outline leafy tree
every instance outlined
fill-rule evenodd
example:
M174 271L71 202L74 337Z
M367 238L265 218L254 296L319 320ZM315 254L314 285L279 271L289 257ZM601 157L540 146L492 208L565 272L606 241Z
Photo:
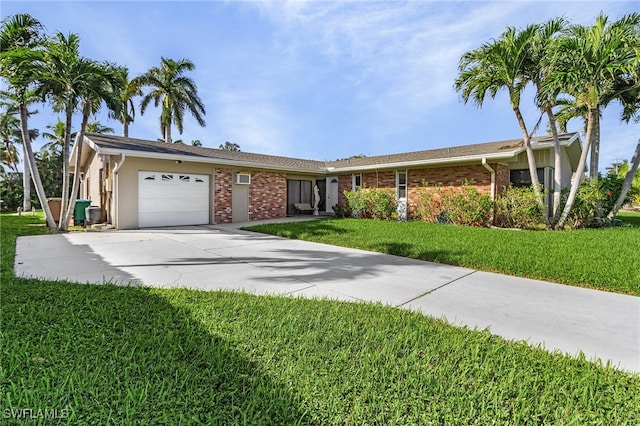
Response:
M182 134L185 109L189 111L201 126L205 126L204 116L205 108L197 93L197 87L192 79L185 76L185 72L194 70L195 66L191 61L184 59L177 61L162 57L160 67L153 67L142 75L133 80L138 87L150 87L151 91L143 96L141 104L141 113L143 114L152 100L155 107L161 105L160 128L165 142L172 143L171 126L175 124L180 134Z
M221 144L219 145L219 149L220 149L239 152L240 150L241 152L240 147L238 144L227 141L223 144Z

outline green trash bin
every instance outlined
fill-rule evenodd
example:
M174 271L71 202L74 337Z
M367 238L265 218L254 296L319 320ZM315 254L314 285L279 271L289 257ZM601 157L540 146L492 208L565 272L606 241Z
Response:
M80 222L84 226L86 219L85 209L90 206L92 200L81 199L77 199L75 203L74 210L74 225L78 225Z

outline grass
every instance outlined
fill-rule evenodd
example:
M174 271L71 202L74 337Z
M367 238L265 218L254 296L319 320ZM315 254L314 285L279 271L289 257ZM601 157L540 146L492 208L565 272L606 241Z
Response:
M12 424L11 416L33 410L26 414L43 413L33 424L249 424L318 425L383 424L388 425L425 424L639 424L640 375L624 373L602 365L503 340L486 332L457 328L419 314L378 305L273 297L258 297L240 293L155 289L106 285L88 285L15 278L11 268L16 235L35 234L47 231L30 217L1 216L2 243L0 413L3 424ZM43 416L57 410L54 421Z
M621 217L625 225L603 229L589 229L565 232L531 231L462 227L424 223L419 221L404 222L351 219L331 219L316 221L253 226L245 229L296 239L318 242L467 267L475 269L544 280L640 296L640 258L638 251L640 236L640 213L622 213Z

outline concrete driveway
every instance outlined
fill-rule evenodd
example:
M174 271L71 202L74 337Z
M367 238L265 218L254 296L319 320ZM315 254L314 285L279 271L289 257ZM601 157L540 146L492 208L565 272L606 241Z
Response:
M51 279L62 279L82 283L137 284L158 287L187 287L205 290L237 290L251 293L328 298L346 301L372 301L422 312L427 315L445 319L454 324L485 329L508 339L525 340L534 345L542 344L545 348L575 355L582 351L588 359L599 358L625 370L640 372L640 298L476 271L469 269L326 245L263 235L239 230L236 225L209 225L147 230L73 233L18 238L16 252L15 275Z

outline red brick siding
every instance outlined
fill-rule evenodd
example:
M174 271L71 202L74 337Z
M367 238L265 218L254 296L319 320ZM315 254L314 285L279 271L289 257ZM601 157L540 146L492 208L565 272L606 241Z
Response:
M465 180L469 181L482 194L491 195L491 175L488 170L481 165L469 165L465 166L440 167L427 169L409 170L408 175L408 214L411 219L416 211L417 192L424 186L423 182L427 182L429 186L434 186L442 185L448 187L453 187L454 191L460 189Z
M395 188L396 184L396 171L382 171L380 172L368 172L363 174L363 182L365 187L372 188Z
M342 175L338 176L338 203L342 204L346 204L347 200L344 194L344 191L352 191L352 175L350 174L348 175Z
M427 182L431 187L439 184L460 188L465 180L470 181L482 194L491 195L491 174L482 164L461 166L438 167L408 170L408 212L410 218L416 208L415 201L418 190L424 186L423 181ZM362 182L365 187L396 188L396 170L391 171L369 172L362 173ZM509 181L509 167L499 164L490 165L496 172L496 185L499 190ZM339 202L346 203L346 198L343 194L343 190L352 190L351 174L339 176Z
M214 223L232 223L232 209L231 204L232 200L231 196L233 183L233 177L231 169L217 169L214 176Z
M503 164L490 165L492 166L496 173L496 178L495 182L496 186L496 195L501 194L505 188L509 186L510 180L510 171L509 167Z
M287 181L286 173L274 172L255 171L251 173L251 184L249 190L249 220L259 220L286 217Z

